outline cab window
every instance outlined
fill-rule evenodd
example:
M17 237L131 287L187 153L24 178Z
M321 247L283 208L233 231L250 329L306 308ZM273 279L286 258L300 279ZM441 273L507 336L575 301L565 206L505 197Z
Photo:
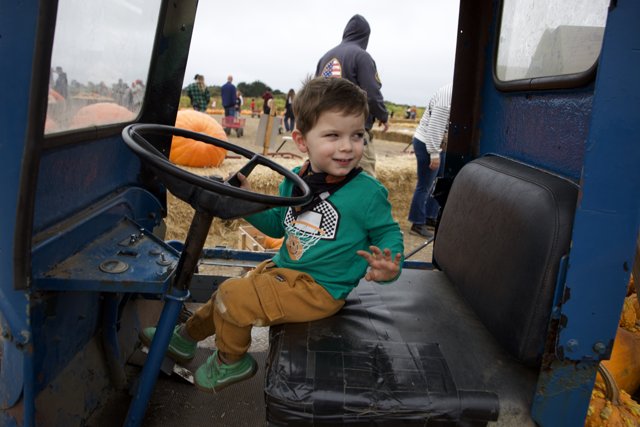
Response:
M504 82L531 79L574 75L587 72L596 64L601 48L609 0L504 0L501 19L495 73L497 80Z
M49 91L45 135L75 129L132 121L137 117L142 107L161 0L112 0L97 2L82 0L59 0L49 80Z

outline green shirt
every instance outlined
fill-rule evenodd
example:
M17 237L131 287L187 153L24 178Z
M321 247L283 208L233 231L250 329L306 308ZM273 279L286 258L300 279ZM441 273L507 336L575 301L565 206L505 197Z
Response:
M210 93L206 85L203 91L197 83L191 83L187 88L186 92L188 97L190 98L193 109L197 111L205 112L209 103L210 97Z
M356 253L357 249L369 251L369 245L375 245L382 249L390 248L393 258L397 253L404 254L403 237L397 222L393 219L387 191L379 182L365 173L360 173L345 185L311 210L294 218L292 208L278 207L247 217L248 221L262 232L272 237L285 237L285 241L272 261L279 267L292 269L309 274L336 299L344 299L366 273L368 266L367 261ZM286 178L280 186L280 195L291 195L293 184Z

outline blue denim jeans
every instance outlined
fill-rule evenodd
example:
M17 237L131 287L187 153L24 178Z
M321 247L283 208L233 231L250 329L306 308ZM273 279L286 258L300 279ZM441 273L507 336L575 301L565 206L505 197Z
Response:
M424 143L414 137L412 142L417 161L417 181L408 216L409 221L415 224L421 225L426 223L427 219L437 219L438 212L440 208L439 203L431 196L436 178L443 175L444 167L444 151L440 155L440 166L438 170L434 171L429 168L430 158Z
M231 106L229 107L224 107L224 114L226 117L230 116L235 117L235 110L236 112L235 106Z
M285 129L287 132L293 131L295 125L295 121L293 116L289 116L285 115L284 117L284 121Z

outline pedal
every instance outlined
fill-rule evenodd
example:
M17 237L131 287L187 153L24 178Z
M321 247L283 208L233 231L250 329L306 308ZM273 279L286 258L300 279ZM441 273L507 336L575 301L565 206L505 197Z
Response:
M194 376L192 372L188 369L176 363L173 367L173 373L177 375L186 381L192 384L194 384Z
M186 381L192 384L194 383L194 377L192 372L188 369L180 365L173 360L166 356L165 356L161 365L160 370L166 375L170 376L175 374ZM142 346L136 350L129 360L128 363L132 365L142 367L146 361L150 349L146 346Z
M146 362L147 357L150 349L146 346L141 346L143 347L138 348L131 357L128 362L133 365L142 367ZM176 362L169 358L170 357L165 356L162 362L160 369L163 373L167 375L171 375L176 364Z

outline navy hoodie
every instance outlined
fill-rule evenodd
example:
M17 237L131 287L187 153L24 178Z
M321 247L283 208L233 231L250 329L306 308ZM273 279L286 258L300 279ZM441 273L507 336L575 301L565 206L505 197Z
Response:
M371 129L375 118L385 123L388 119L388 115L381 91L381 83L378 76L375 62L371 56L366 50L370 34L370 27L365 18L360 15L354 15L346 25L341 43L327 52L318 63L315 76L336 77L346 78L367 92L370 114L365 123L366 129Z

